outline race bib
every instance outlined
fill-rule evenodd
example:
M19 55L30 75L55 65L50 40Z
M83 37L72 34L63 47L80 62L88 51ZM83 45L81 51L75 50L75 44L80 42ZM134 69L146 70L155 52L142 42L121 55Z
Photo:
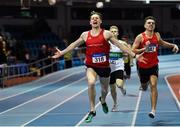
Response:
M110 64L116 64L116 61L118 60L111 60L110 58L110 62L109 60Z
M123 57L123 56L122 52L110 52L110 61L109 59L111 65L112 64L117 64L117 60L120 60L118 59Z
M99 63L106 62L107 59L105 54L103 53L96 53L98 54L93 54L92 57L92 62L95 63Z
M149 44L146 48L145 52L156 52L157 50L156 44Z

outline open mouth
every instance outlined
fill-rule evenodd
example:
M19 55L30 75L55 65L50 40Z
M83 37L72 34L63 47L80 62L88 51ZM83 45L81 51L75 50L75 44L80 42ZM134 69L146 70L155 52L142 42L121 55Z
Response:
M96 25L97 23L97 21L95 21L92 23Z

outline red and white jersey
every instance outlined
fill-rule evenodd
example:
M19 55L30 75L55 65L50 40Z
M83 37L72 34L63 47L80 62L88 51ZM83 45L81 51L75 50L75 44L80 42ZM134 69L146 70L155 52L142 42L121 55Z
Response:
M138 61L138 66L142 68L150 68L158 64L159 60L158 59L158 47L159 47L157 35L154 33L152 37L153 38L148 38L143 31L142 35L143 39L143 42L141 43L139 48L143 48L145 47L146 49L144 55L143 53L143 57L147 59L147 63L145 63Z
M100 33L96 36L92 36L90 30L88 33L87 39L85 43L86 45L86 57L85 61L86 65L88 65L94 67L98 67L102 68L109 67L109 56L110 46L109 42L105 40L104 35L103 36L104 29L102 29Z

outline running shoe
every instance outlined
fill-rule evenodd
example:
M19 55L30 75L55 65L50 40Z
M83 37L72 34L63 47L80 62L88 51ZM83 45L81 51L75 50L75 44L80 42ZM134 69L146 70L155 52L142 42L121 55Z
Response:
M90 123L92 120L92 118L96 116L96 112L91 111L91 113L90 111L86 119L85 120L86 123Z
M108 111L108 107L106 103L105 101L105 103L101 103L103 111L103 112L107 114L109 110ZM101 101L101 97L99 97L100 103Z
M150 118L155 118L155 113L151 111L149 114L148 114Z
M116 105L118 104L114 105L111 111L112 112L119 112L121 110L118 109L118 105Z

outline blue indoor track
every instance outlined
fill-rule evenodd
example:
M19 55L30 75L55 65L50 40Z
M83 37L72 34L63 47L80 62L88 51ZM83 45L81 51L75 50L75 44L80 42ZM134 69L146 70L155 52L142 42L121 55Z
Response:
M98 99L100 95L100 86L98 81L96 87L96 115L91 123L85 123L84 120L89 110L89 106L87 86L85 70L85 66L76 67L69 69L56 72L29 83L3 89L0 89L0 127L14 126L21 127L28 127L33 126L37 127L58 126L101 126L166 126L180 126L180 108L174 98L166 82L165 77L169 75L175 74L180 75L180 54L174 55L159 56L160 63L159 66L159 76L158 87L159 93L157 106L157 110L155 119L148 118L148 114L150 111L150 89L144 92L139 91L139 81L136 70L135 66L132 67L132 72L131 79L126 81L127 96L123 96L118 89L118 104L120 111L118 112L109 112L108 114L104 114L100 103ZM110 111L112 107L112 99L109 93L106 99L109 108Z

